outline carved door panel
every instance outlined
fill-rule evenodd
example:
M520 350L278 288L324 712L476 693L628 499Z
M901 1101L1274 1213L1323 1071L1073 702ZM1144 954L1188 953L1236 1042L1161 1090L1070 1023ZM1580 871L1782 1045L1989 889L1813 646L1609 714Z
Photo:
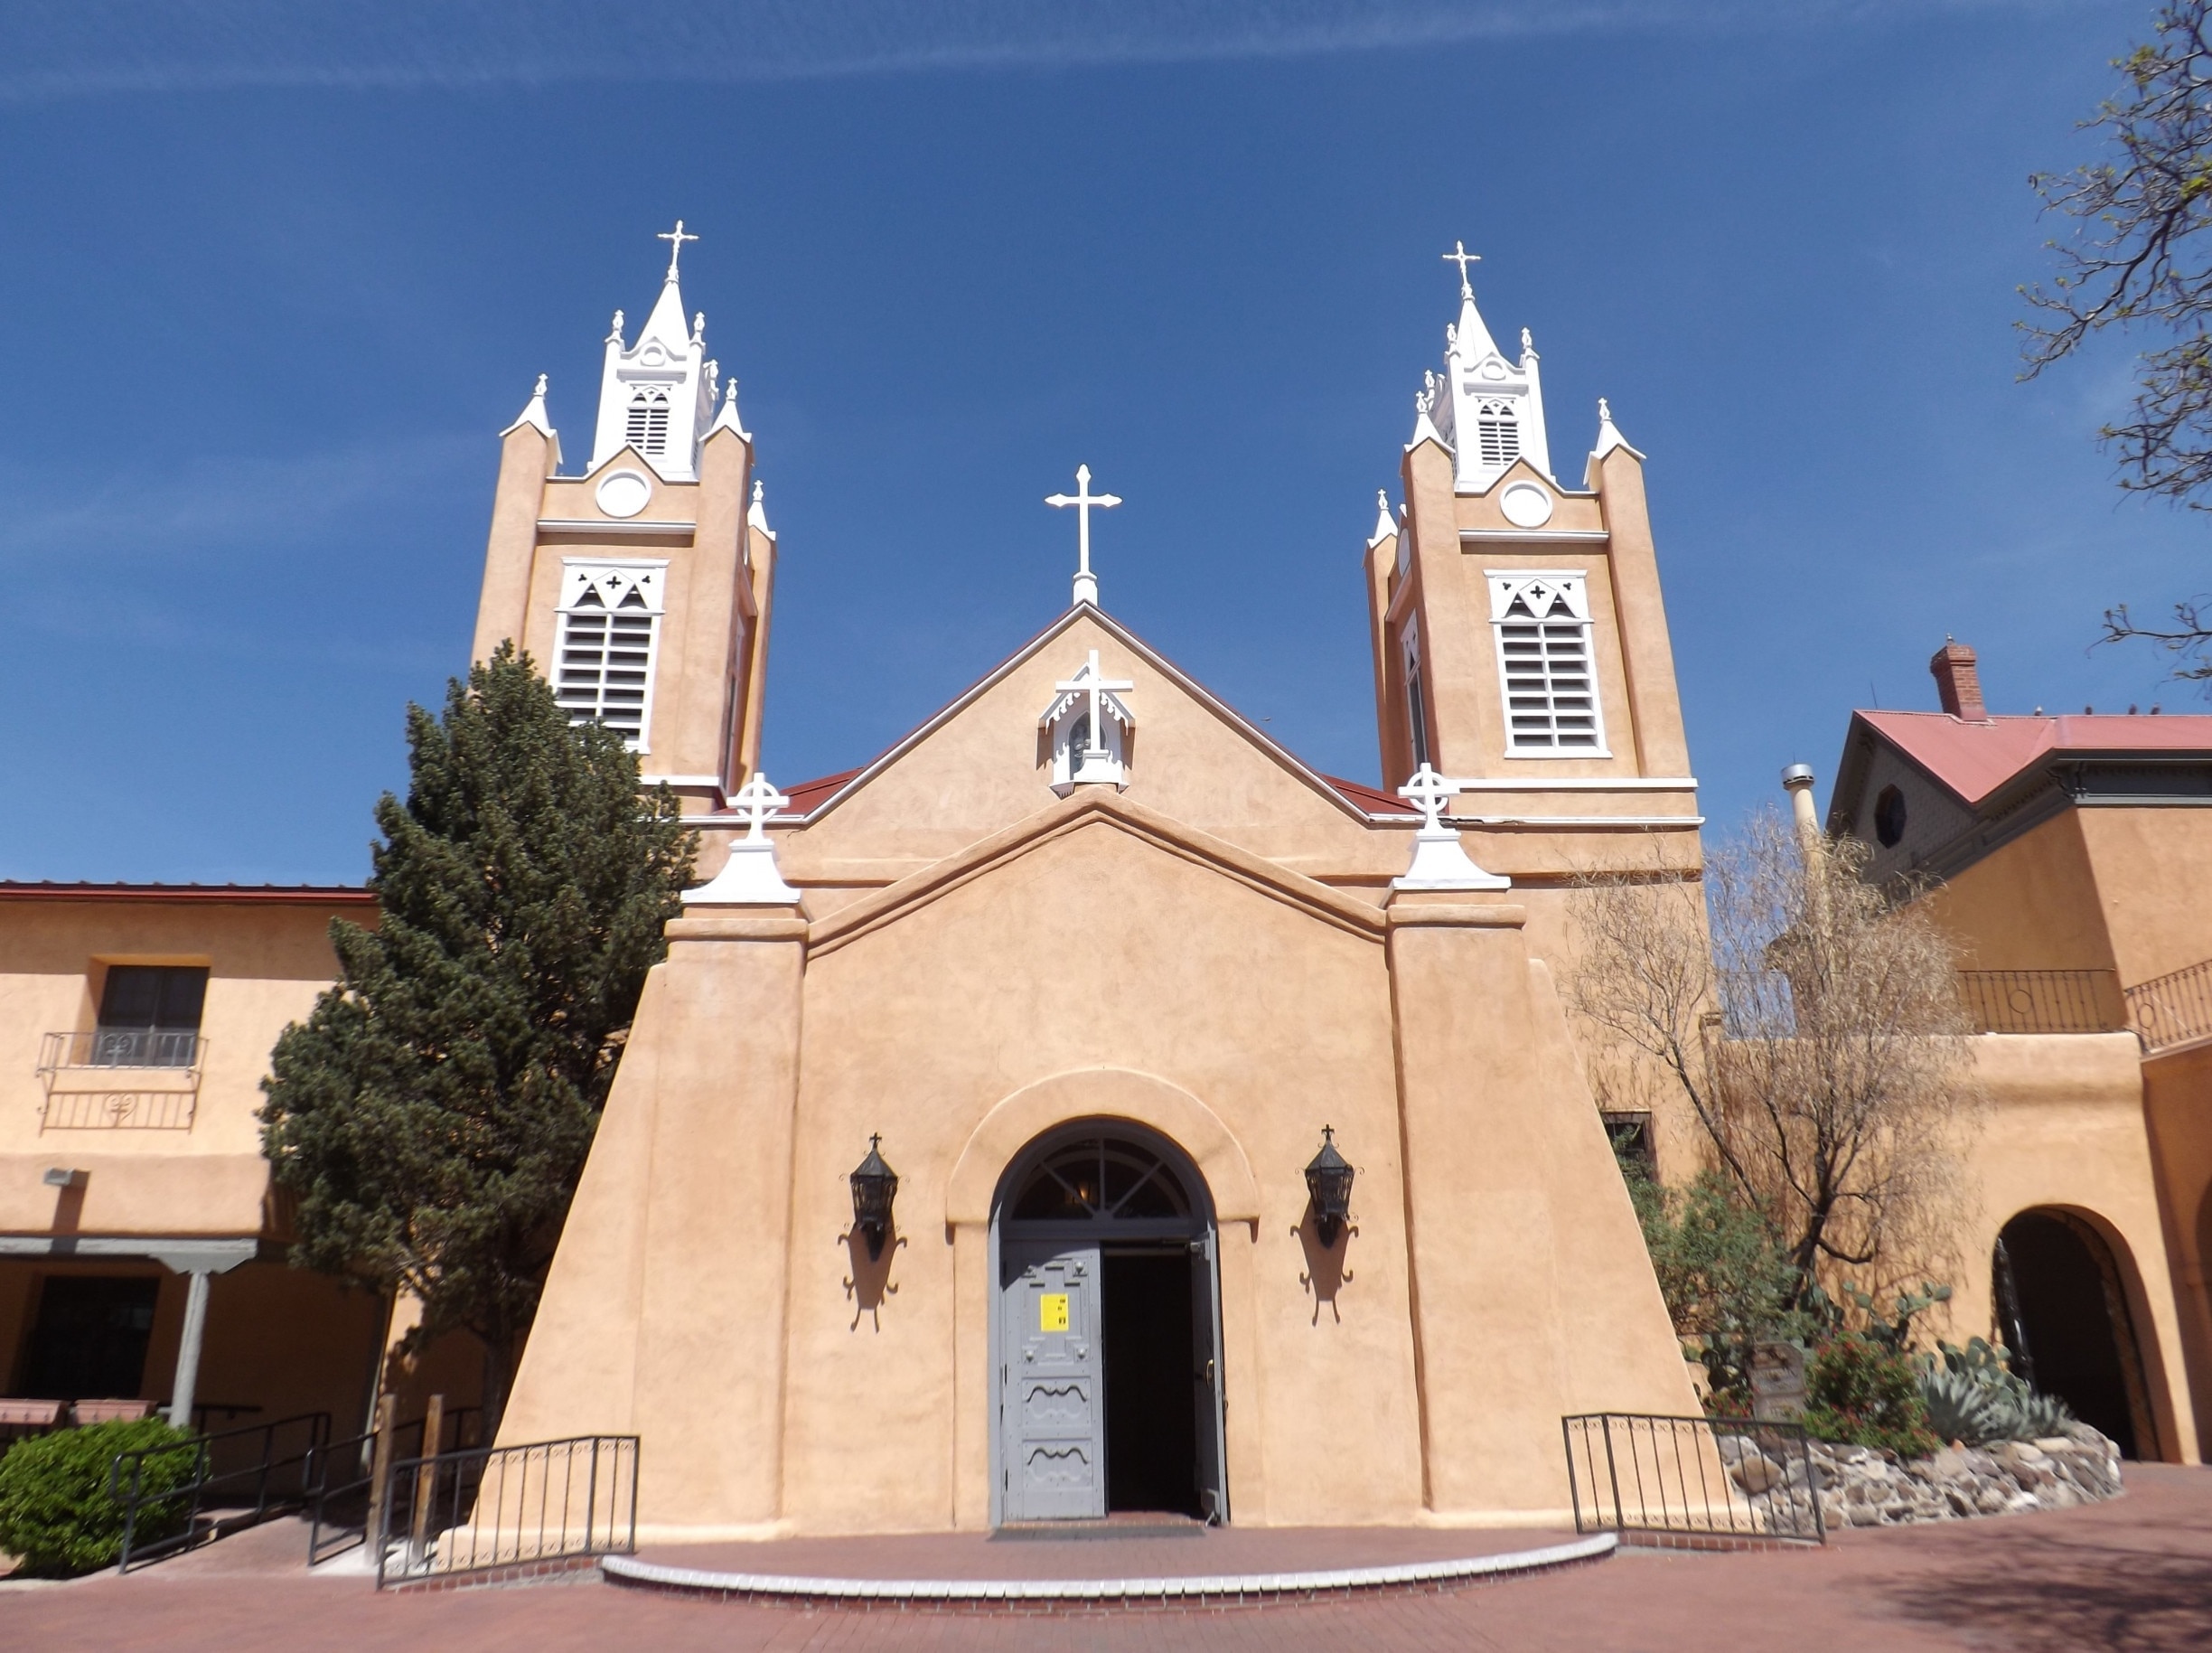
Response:
M1016 1521L1096 1517L1105 1515L1104 1404L1100 1334L1100 1253L1095 1246L1008 1242L1002 1254L1000 1414L1004 1520Z

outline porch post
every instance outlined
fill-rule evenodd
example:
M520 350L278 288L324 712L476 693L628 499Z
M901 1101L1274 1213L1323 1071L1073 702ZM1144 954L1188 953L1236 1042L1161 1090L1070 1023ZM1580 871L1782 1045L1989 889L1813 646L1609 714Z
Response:
M210 1288L210 1272L203 1268L188 1271L189 1285L169 1416L173 1427L190 1431L203 1339Z

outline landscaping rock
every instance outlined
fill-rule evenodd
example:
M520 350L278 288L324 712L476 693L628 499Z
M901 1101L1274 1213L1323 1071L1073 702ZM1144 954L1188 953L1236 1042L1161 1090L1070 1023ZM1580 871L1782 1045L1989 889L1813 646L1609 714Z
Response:
M1889 1526L2069 1507L2116 1497L2123 1490L2119 1453L2114 1443L2094 1429L2076 1423L2064 1435L1982 1448L1949 1445L1926 1459L1903 1463L1888 1452L1816 1441L1810 1442L1812 1466L1818 1478L1823 1520L1831 1527ZM1760 1492L1798 1477L1797 1465L1777 1465L1747 1443L1729 1457L1735 1477L1747 1491Z

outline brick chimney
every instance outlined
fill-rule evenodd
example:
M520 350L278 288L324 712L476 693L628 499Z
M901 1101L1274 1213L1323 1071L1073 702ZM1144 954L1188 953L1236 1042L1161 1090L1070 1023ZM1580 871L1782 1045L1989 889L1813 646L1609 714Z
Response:
M1928 666L1936 682L1943 711L1966 721L1990 721L1979 682L1975 651L1947 637L1945 643L1932 658Z

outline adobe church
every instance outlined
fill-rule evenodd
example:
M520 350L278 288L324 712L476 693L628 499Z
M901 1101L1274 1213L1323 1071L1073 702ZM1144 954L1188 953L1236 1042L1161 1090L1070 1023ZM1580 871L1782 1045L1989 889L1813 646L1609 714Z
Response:
M642 1437L641 1521L666 1537L987 1527L1148 1509L1248 1524L1527 1523L1565 1511L1561 1415L1601 1409L1688 1415L1699 1409L1560 999L1576 879L1604 870L1695 877L1700 833L1641 466L1602 406L1586 459L1553 464L1536 350L1500 348L1458 256L1458 314L1419 394L1395 510L1385 502L1360 564L1372 634L1382 791L1317 773L1112 616L1111 480L1078 470L1057 521L1076 542L1070 606L862 769L777 790L757 767L779 539L765 519L753 439L679 287L680 224L661 296L634 337L615 315L587 463L567 472L543 387L505 436L474 651L513 638L548 668L562 704L621 728L702 831L701 874L647 987L502 1423L508 1442L615 1432Z

